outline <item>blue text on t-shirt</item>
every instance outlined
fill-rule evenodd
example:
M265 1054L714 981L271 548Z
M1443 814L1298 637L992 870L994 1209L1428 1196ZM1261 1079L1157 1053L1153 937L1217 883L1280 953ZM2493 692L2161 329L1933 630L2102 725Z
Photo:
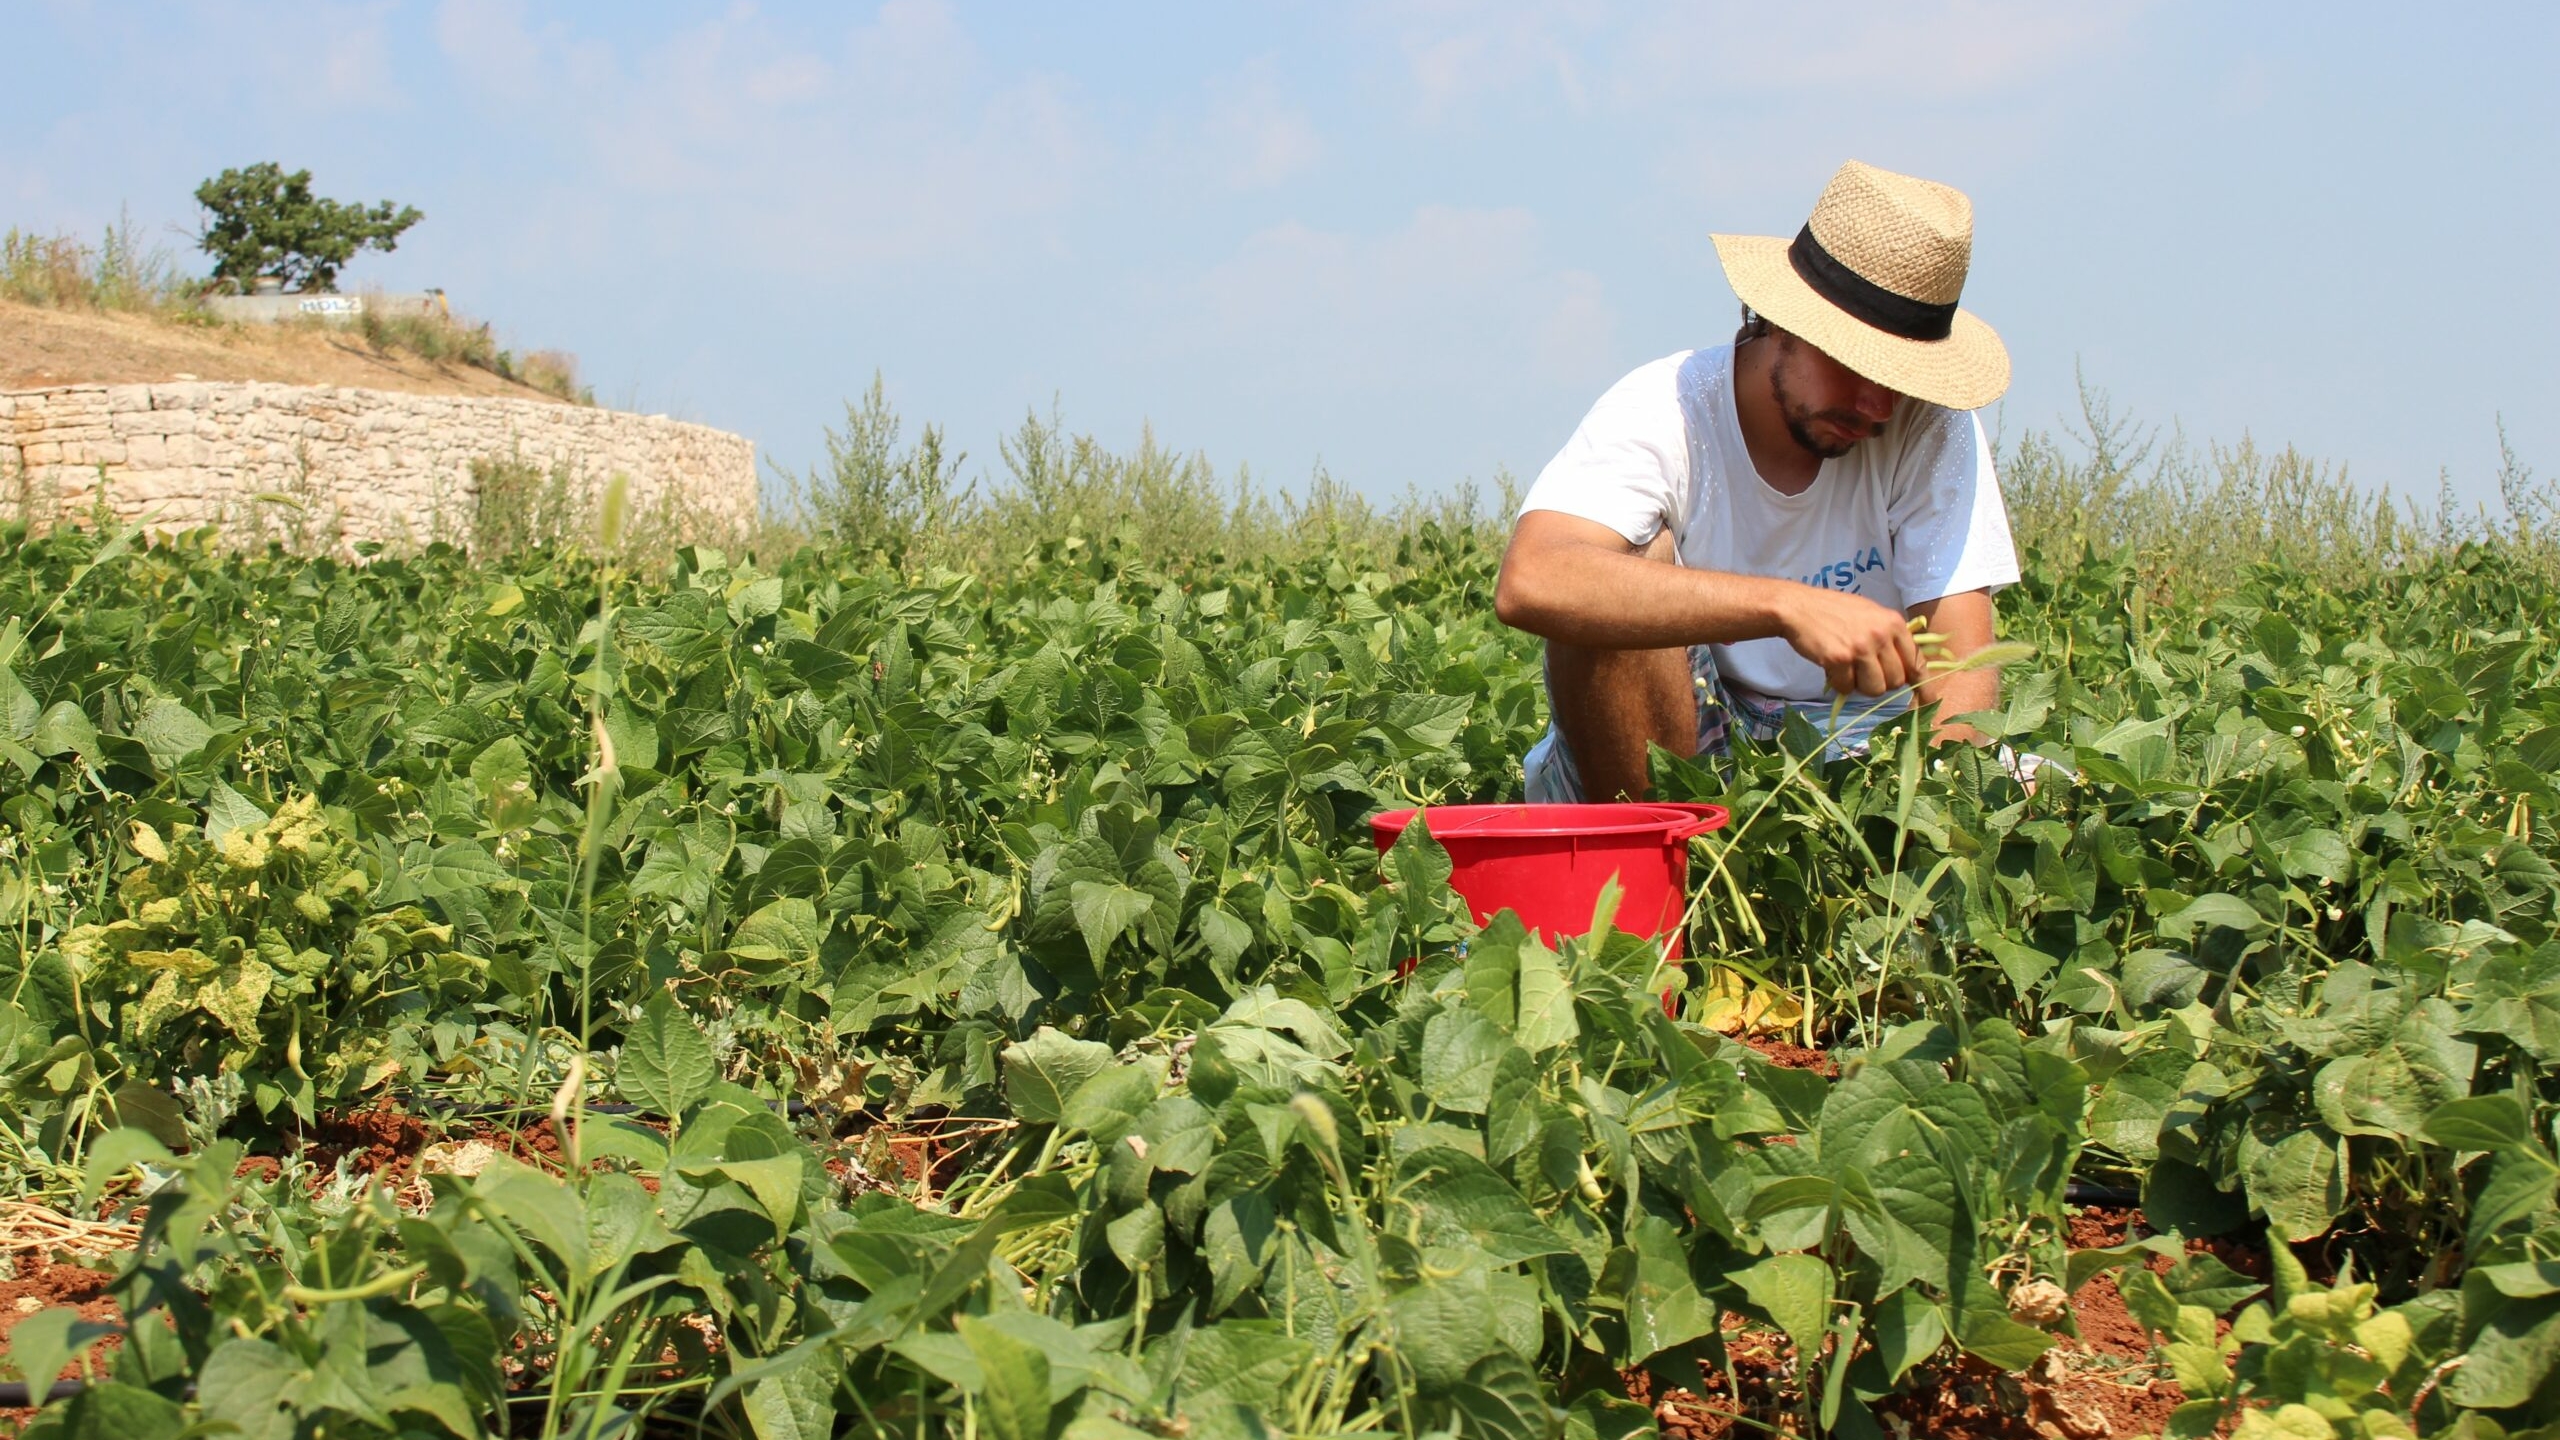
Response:
M1800 583L1813 587L1842 591L1855 591L1861 588L1857 577L1883 567L1885 563L1880 547L1871 546L1865 551L1834 562L1800 578Z

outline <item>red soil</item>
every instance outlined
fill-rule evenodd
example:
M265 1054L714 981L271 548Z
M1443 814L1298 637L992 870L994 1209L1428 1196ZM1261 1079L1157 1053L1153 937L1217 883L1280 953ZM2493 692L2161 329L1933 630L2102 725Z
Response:
M2069 1298L2079 1338L2060 1335L2054 1348L2025 1372L2002 1373L1968 1357L1924 1366L1905 1378L1902 1389L1875 1406L1879 1422L1898 1440L1924 1436L1968 1440L2123 1440L2160 1433L2169 1415L2186 1398L2175 1384L2156 1374L2149 1337L2129 1314L2112 1275L2099 1275ZM1623 1375L1629 1397L1654 1409L1663 1434L1677 1440L1709 1440L1794 1432L1795 1356L1784 1337L1743 1327L1740 1317L1728 1317L1726 1335L1738 1389L1722 1372L1703 1364L1695 1386L1667 1389L1641 1370ZM2067 1237L2073 1249L2109 1247L2148 1233L2138 1209L2088 1208L2072 1216ZM2188 1253L2211 1253L2244 1273L2262 1277L2267 1267L2263 1249L2252 1256L2245 1242L2189 1241ZM2144 1263L2165 1272L2173 1261L2157 1255Z
M1784 1068L1809 1070L1827 1077L1836 1074L1836 1064L1826 1053L1772 1037L1746 1035L1739 1040L1772 1064Z

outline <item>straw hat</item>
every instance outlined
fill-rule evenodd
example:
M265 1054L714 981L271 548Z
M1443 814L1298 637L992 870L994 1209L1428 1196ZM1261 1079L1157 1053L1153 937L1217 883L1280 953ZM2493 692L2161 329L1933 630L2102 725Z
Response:
M1957 305L1969 265L1972 231L1971 202L1954 188L1879 169L1853 160L1843 165L1825 188L1807 225L1792 239L1718 234L1711 236L1733 291L1754 311L1872 381L1927 402L1958 410L1976 409L1997 399L2007 387L2011 367L2004 345L1990 326Z

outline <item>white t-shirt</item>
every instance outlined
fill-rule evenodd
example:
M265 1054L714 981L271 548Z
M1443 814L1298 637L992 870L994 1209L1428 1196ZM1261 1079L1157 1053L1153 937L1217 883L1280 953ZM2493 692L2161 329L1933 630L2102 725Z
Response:
M2014 583L2020 576L1987 440L1975 415L1904 398L1883 433L1822 464L1812 485L1797 496L1783 495L1763 481L1747 453L1734 402L1733 347L1729 344L1665 357L1627 374L1600 398L1529 490L1521 511L1551 510L1599 522L1640 547L1669 526L1684 566L1783 579L1862 595L1898 611L1942 596ZM1830 703L1824 673L1778 637L1713 647L1726 682L1774 699Z

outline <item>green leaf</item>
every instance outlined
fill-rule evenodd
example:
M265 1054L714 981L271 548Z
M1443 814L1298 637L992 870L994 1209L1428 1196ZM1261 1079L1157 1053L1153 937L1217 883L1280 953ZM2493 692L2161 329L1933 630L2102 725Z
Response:
M1214 1407L1239 1406L1259 1414L1276 1413L1289 1386L1297 1380L1313 1354L1312 1347L1265 1322L1231 1320L1193 1332L1180 1352L1180 1387L1185 1409L1197 1413Z
M1167 1095L1150 1106L1138 1127L1138 1137L1147 1145L1147 1159L1154 1170L1190 1174L1205 1172L1215 1154L1218 1136L1210 1111L1189 1095Z
M2219 1316L2226 1313L2263 1292L2267 1286L2230 1268L2210 1253L2200 1252L2182 1257L2162 1279L2163 1287L2181 1305L2199 1306Z
M2186 1055L2167 1049L2145 1050L2107 1080L2089 1111L2088 1137L2133 1160L2147 1160L2157 1156L2159 1128L2179 1094L2181 1082L2192 1062Z
M98 753L98 732L88 716L76 702L65 700L54 703L44 711L34 727L29 743L36 753L46 756L75 753L83 757L95 757Z
M1490 1100L1498 1066L1514 1042L1496 1025L1473 1008L1452 1007L1432 1016L1425 1026L1418 1075L1424 1093L1442 1108L1464 1114L1484 1114Z
M1563 1440L1651 1440L1662 1431L1653 1409L1595 1388L1577 1396L1568 1409Z
M656 768L658 760L658 734L655 722L631 706L617 701L605 713L604 728L613 745L615 765L623 770Z
M1388 1304L1396 1355L1409 1367L1424 1394L1442 1394L1462 1381L1475 1363L1499 1344L1490 1298L1481 1283L1469 1284L1463 1276L1451 1279L1429 1278L1396 1294Z
M232 1338L216 1346L203 1365L196 1395L206 1419L235 1425L246 1440L291 1440L296 1428L294 1400L310 1372L275 1344L254 1338Z
M2248 1195L2270 1222L2299 1238L2324 1234L2345 1203L2346 1191L2338 1160L2338 1139L2323 1128L2316 1127L2291 1133L2272 1146L2261 1147L2249 1160L2246 1173Z
M1611 1259L1608 1274L1621 1274L1620 1266L1629 1260L1621 1299L1628 1329L1628 1359L1637 1363L1714 1331L1718 1323L1718 1306L1697 1288L1679 1232L1662 1216L1644 1215L1627 1229L1627 1249Z
M715 1173L744 1187L775 1226L777 1236L787 1235L794 1226L801 1207L801 1183L806 1169L798 1156L786 1154L746 1159L727 1159L701 1173Z
M1394 1196L1416 1214L1422 1244L1458 1247L1498 1265L1513 1264L1539 1256L1566 1252L1570 1248L1510 1183L1481 1160L1451 1147L1433 1146L1414 1151L1399 1163Z
M1986 1285L1979 1287L1971 1302L1955 1310L1954 1339L1965 1352L2003 1371L2023 1370L2054 1344L2053 1335L2013 1319L1997 1301L1997 1292Z
M2151 1224L2167 1233L2183 1236L2223 1234L2237 1228L2248 1215L2245 1197L2219 1188L2214 1175L2185 1162L2164 1158L2153 1165L2143 1184L2143 1211Z
M178 1440L191 1435L182 1406L136 1384L111 1382L90 1387L72 1398L65 1413L63 1430L70 1440Z
M332 588L323 610L314 627L315 648L323 655L333 655L351 648L358 639L363 607L352 587Z
M1408 915L1428 914L1448 892L1453 866L1447 851L1431 833L1427 808L1401 831L1382 859L1382 866L1402 894Z
M1105 1227L1106 1240L1116 1258L1132 1273L1155 1262L1163 1252L1165 1240L1165 1216L1155 1202L1149 1201L1110 1220Z
M827 926L810 899L793 897L770 902L741 922L732 936L727 950L733 957L753 962L799 966L816 964Z
M742 626L779 612L784 595L784 585L781 576L766 576L754 580L741 587L728 599L728 613L732 621Z
M2285 874L2291 878L2343 883L2353 878L2355 867L2354 854L2341 835L2333 829L2320 828L2299 832L2275 842L2276 856Z
M1069 1097L1112 1062L1112 1049L1099 1042L1075 1039L1052 1027L1041 1026L1028 1041L1006 1045L1001 1054L1006 1096L1016 1119L1029 1124L1053 1124L1065 1119Z
M1156 901L1149 893L1118 882L1077 880L1070 886L1071 908L1094 965L1099 971L1112 944L1150 914Z
M2477 1047L2451 1037L2452 1007L2443 1001L2429 1000L2414 1009L2382 1047L2367 1054L2343 1056L2324 1065L2314 1078L2313 1097L2325 1122L2339 1133L2401 1138L2419 1133L2435 1109L2470 1095Z
M1520 1047L1535 1055L1572 1042L1580 1036L1571 990L1558 956L1534 936L1528 936L1518 945L1518 979L1519 1019L1513 1035Z
M185 1110L169 1091L142 1079L128 1079L114 1091L106 1110L106 1118L114 1125L145 1131L174 1151L182 1149L188 1144Z
M834 1430L833 1396L838 1377L835 1367L815 1362L816 1351L801 1352L795 1363L782 1364L741 1386L740 1400L757 1440L830 1440Z
M531 772L523 746L514 736L503 736L481 750L468 767L470 778L485 800L495 804L512 788L530 783Z
M165 774L204 747L215 733L203 719L179 702L162 696L148 700L130 728L131 737L142 744L156 768Z
M159 1139L142 1129L126 1127L110 1131L90 1143L83 1168L81 1194L84 1201L94 1201L103 1188L137 1165L167 1166L172 1158L169 1149Z
M1905 1286L1875 1305L1870 1315L1869 1329L1879 1362L1884 1366L1888 1382L1898 1382L1908 1370L1934 1354L1947 1337L1944 1310L1914 1286Z
M20 1319L8 1334L8 1355L32 1394L48 1388L61 1372L98 1340L120 1332L119 1327L86 1321L71 1307L52 1306Z
M218 843L226 834L262 824L270 818L266 811L224 782L216 781L208 794L206 820L202 830L207 841Z
M1228 1197L1212 1207L1201 1229L1198 1251L1210 1266L1211 1282L1207 1316L1221 1315L1242 1296L1260 1284L1276 1251L1277 1225L1271 1202L1259 1192L1247 1192ZM1133 1213L1154 1213L1158 1233L1153 1242L1160 1246L1163 1218L1152 1203Z
M2560 1293L2506 1302L2489 1317L2460 1366L2446 1384L2445 1393L2456 1404L2471 1409L2501 1409L2528 1404L2547 1383L2560 1361Z
M1162 1077L1157 1067L1146 1064L1113 1064L1101 1070L1079 1084L1062 1105L1061 1120L1068 1127L1085 1132L1099 1145L1115 1144L1139 1124L1155 1102Z
M1462 695L1403 693L1389 698L1383 719L1386 726L1407 736L1412 748L1407 752L1417 754L1443 750L1452 745L1463 730L1471 707L1471 699Z
M1733 1275L1751 1301L1788 1335L1800 1354L1816 1354L1828 1325L1834 1283L1830 1266L1818 1256L1799 1253L1768 1256Z
M2206 894L2193 897L2186 906L2156 921L2158 934L2173 940L2186 941L2200 929L2225 928L2253 934L2270 928L2268 922L2242 898L2226 894Z
M578 1196L567 1184L502 1155L492 1160L473 1183L478 1197L527 1239L543 1247L573 1272L583 1272L589 1259L586 1215Z
M507 873L481 845L470 841L455 841L436 848L423 867L412 876L421 894L431 900L483 892L506 881Z
M1254 933L1248 923L1216 903L1202 907L1196 921L1202 940L1219 966L1231 967L1250 948Z
M1040 1350L974 1317L960 1316L954 1324L981 1369L981 1387L974 1397L979 1420L996 1440L1051 1440L1050 1361Z
M2143 1262L2153 1255L2175 1258L2182 1249L2176 1241L2163 1236L2150 1236L2109 1247L2095 1247L2071 1250L2066 1263L2064 1287L2067 1292L2075 1292L2092 1277L2131 1263Z
M2420 1132L2429 1141L2457 1150L2498 1151L2529 1145L2532 1131L2523 1109L2511 1095L2493 1094L2453 1100L2438 1106L2427 1115Z
M1479 1358L1462 1381L1448 1393L1447 1400L1463 1435L1491 1440L1558 1440L1564 1415L1549 1402L1550 1389L1533 1368L1513 1353L1498 1352Z
M640 1020L625 1037L616 1074L617 1087L626 1099L665 1119L680 1120L709 1090L717 1076L713 1046L701 1029L662 993L652 997Z
M2472 1206L2468 1226L2468 1244L2474 1253L2482 1251L2499 1229L2542 1213L2553 1203L2555 1185L2560 1185L2560 1173L2537 1148L2530 1151L2521 1148L2497 1153L2489 1162L2489 1174Z

